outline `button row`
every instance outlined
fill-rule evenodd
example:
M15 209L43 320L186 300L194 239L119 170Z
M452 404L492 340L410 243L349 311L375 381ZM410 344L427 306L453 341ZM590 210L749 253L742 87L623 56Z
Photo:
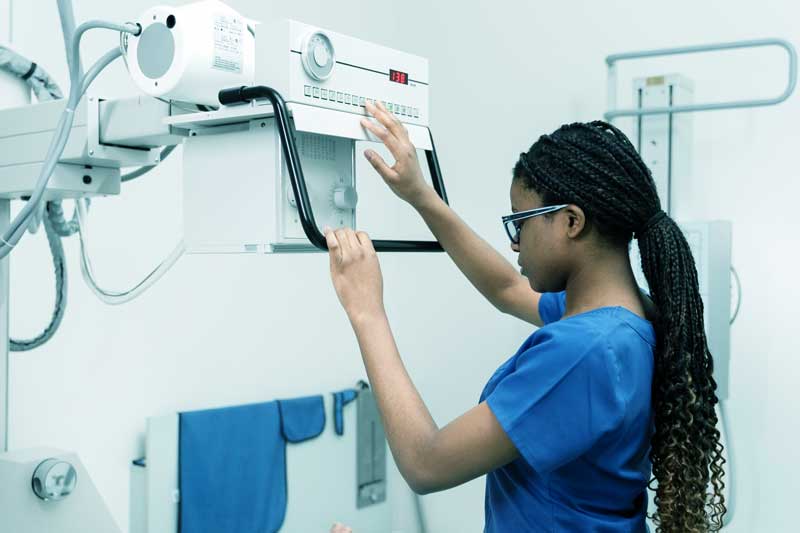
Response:
M374 99L348 93L344 93L314 86L304 85L304 95L308 97L360 107L365 107L366 101L372 104L376 103ZM419 118L419 109L391 102L381 101L387 110L395 114L415 118Z

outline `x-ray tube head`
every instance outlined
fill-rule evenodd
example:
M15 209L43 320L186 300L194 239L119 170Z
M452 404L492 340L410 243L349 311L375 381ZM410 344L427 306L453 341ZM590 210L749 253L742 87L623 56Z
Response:
M255 24L219 0L205 0L183 6L156 6L145 11L137 20L142 29L140 35L129 37L126 57L129 71L133 80L144 93L155 97L207 105L219 105L218 94L220 89L253 84L255 68Z

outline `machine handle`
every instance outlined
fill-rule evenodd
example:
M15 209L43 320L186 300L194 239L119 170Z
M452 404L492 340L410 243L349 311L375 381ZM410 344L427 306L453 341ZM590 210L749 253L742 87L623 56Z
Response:
M328 250L325 237L319 230L315 220L294 136L294 132L284 98L274 89L266 86L236 87L219 91L219 100L222 105L246 103L259 98L267 98L272 104L295 198L303 229L310 242L321 250ZM443 248L438 241L373 240L375 251L412 252L442 252ZM425 150L435 192L447 203L447 197L433 140L431 135L431 151Z
M604 116L609 121L619 117L677 113L755 107L776 105L788 99L794 91L797 83L797 53L792 44L782 39L762 39L685 47L634 52L610 55L605 59L608 66L609 103L611 108ZM616 61L687 54L746 48L764 47L765 46L777 46L782 48L788 53L788 76L787 85L783 93L775 98L755 100L746 100L725 102L638 109L613 109L616 99Z

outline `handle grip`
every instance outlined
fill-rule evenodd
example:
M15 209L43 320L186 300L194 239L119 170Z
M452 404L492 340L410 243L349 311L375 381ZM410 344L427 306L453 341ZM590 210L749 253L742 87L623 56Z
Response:
M219 100L222 105L229 105L248 102L260 98L266 98L271 102L275 115L284 155L302 226L309 241L319 249L328 250L325 237L319 230L315 220L294 136L294 129L290 120L285 100L275 89L265 86L242 87L227 89L219 91ZM376 251L401 252L442 252L443 248L438 241L382 240L374 240L373 245ZM432 137L431 138L431 151L426 150L426 156L434 188L443 201L448 202L445 187Z

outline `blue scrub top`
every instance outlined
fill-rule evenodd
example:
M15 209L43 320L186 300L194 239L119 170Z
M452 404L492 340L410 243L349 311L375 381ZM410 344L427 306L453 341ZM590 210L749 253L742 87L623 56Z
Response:
M603 307L562 319L567 296L563 292L542 294L538 310L545 325L533 333L513 356L495 372L481 395L519 452L520 458L486 475L486 532L572 532L591 533L622 532L639 533L647 531L645 523L647 500L646 487L651 475L649 455L653 421L651 395L655 334L651 323L623 307Z

